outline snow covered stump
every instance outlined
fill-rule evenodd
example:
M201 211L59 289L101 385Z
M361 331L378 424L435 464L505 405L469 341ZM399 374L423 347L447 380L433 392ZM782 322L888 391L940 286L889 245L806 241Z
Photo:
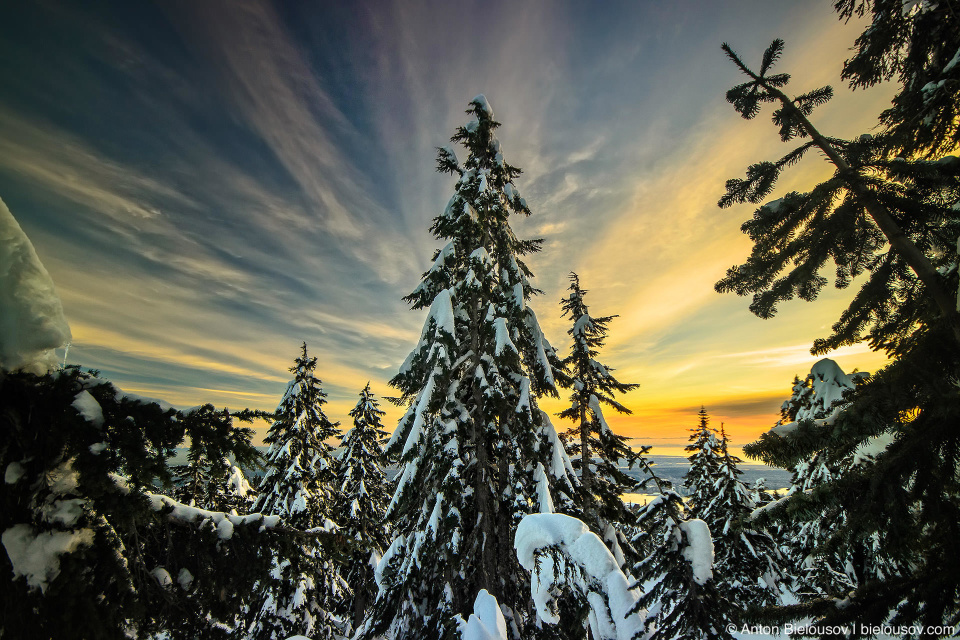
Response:
M539 618L548 624L557 624L559 620L555 599L564 587L586 599L590 606L589 623L595 640L631 640L643 631L646 615L642 610L632 613L640 595L631 590L628 579L603 541L578 519L566 515L541 513L525 516L518 527L515 538L515 547L520 564L532 573L531 592Z

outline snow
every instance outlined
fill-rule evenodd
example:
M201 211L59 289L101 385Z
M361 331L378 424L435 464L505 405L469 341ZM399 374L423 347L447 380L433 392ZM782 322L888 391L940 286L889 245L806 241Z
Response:
M488 593L484 588L477 595L474 605L474 612L465 623L458 614L455 619L462 640L508 640L506 623L496 598Z
M5 468L4 480L5 484L16 484L23 476L26 472L21 463L17 462L12 462Z
M697 584L703 585L712 578L713 574L714 549L709 528L703 520L697 519L690 519L679 524L680 529L684 532L687 543L681 554L691 564L694 580Z
M252 492L252 488L250 484L246 479L241 469L237 466L233 465L226 483L227 489L230 493L239 497L246 498Z
M436 323L438 329L442 329L451 336L455 336L455 329L453 308L450 290L444 289L438 293L431 305L427 322L432 318Z
M470 260L475 260L481 264L489 264L493 262L493 260L487 252L486 248L482 247L477 247L470 255Z
M783 198L779 198L763 205L763 208L767 209L770 214L777 215L780 211L783 205Z
M0 538L13 567L14 577L24 576L30 588L39 588L43 593L60 572L60 564L59 559L61 555L74 552L82 546L89 546L93 544L94 533L92 529L85 528L72 531L48 531L37 534L29 524L18 524L5 530Z
M514 285L513 292L514 303L517 308L521 310L525 309L525 303L523 285L520 281Z
M390 546L377 563L374 573L375 582L382 590L383 584L383 571L390 563L395 555L400 552L406 546L406 540L403 535L399 535L392 542Z
M642 630L645 614L630 613L640 595L630 589L629 582L616 560L601 539L576 518L560 514L542 514L526 515L519 524L515 537L515 547L520 564L532 573L531 592L540 619L551 624L557 624L559 619L552 607L558 580L570 580L566 586L586 593L593 615L598 623L594 628L599 640L630 640ZM579 567L589 580L581 581L576 571L566 578L564 570L555 571L554 562L547 549L559 549L567 561ZM599 585L605 597L590 597L589 593L597 593L592 585ZM600 635L605 629L608 633L615 629L616 635Z
M509 330L506 323L506 318L499 317L494 320L494 325L496 336L495 355L500 356L505 348L508 348L515 353L519 352L510 338L509 334Z
M953 70L954 67L960 64L960 49L958 49L952 59L944 66L943 71L944 74L948 73Z
M147 492L146 497L150 500L153 510L158 511L168 507L172 507L168 517L191 524L199 521L201 523L210 522L215 526L220 539L226 540L231 538L235 527L260 522L261 524L260 531L276 527L279 523L280 517L276 515L266 515L258 513L248 514L243 516L210 511L196 507L185 505L167 496Z
M83 513L83 507L85 500L77 498L72 499L56 500L49 505L45 505L42 509L44 519L51 523L59 523L68 527L74 527L77 523Z
M582 336L586 330L593 329L594 326L591 317L587 314L583 314L574 324L572 331L574 336Z
M787 435L793 432L798 428L799 424L798 422L791 422L778 425L770 429L770 432L778 435L783 436Z
M57 467L47 474L47 481L51 491L55 494L60 495L65 495L70 493L78 486L79 480L78 474L73 468L73 457Z
M877 436L870 438L860 445L855 450L852 462L854 466L867 463L873 460L885 451L895 440L895 433L887 431Z
M182 589L188 590L192 583L194 579L194 577L190 571L186 568L182 568L179 573L177 578L177 582Z
M530 379L525 377L520 380L520 388L519 397L516 410L516 413L523 413L531 411L530 396Z
M170 587L173 583L172 578L167 570L162 567L157 567L150 573L162 587Z
M234 530L233 523L227 518L223 518L217 525L217 529L218 537L223 540L227 540L232 537Z
M767 511L771 511L779 507L783 503L791 497L791 494L787 494L775 500L753 510L747 519L748 522L754 520Z
M555 383L552 371L552 366L547 356L547 350L553 350L543 333L540 327L536 317L532 310L529 310L524 319L533 341L537 360L545 373L545 380L546 384L552 387Z
M494 113L487 99L484 94L479 94L471 100L471 104L474 104L483 112L490 118L493 119Z
M84 390L77 394L71 406L76 409L85 420L97 427L102 427L104 423L104 418L102 408L95 398L87 391Z
M176 410L174 406L167 402L159 399L149 398L126 392L114 386L115 390L115 398L118 402L123 401L138 402L142 404L154 404L158 405L161 411Z
M71 342L71 332L64 316L62 305L50 276L40 261L33 246L5 204L0 199L0 370L22 370L38 374L46 373L58 366L54 350Z
M558 436L546 412L541 410L541 418L543 422L542 429L547 440L553 451L550 473L553 478L561 478L566 475L572 479L576 477L575 471L563 445Z
M601 432L608 433L612 433L605 419L598 399L596 395L591 394L588 403L589 408L593 413L600 426Z
M845 374L835 361L828 358L824 358L814 364L812 368L808 379L812 380L813 398L811 406L798 412L797 420L821 418L829 412L831 407L841 399L846 390L855 388L854 381L859 374Z
M537 486L538 507L540 513L552 513L555 511L545 470L542 463L538 462L534 476Z
M435 375L431 375L421 393L416 405L414 422L405 441L401 456L405 456L419 441L423 424L429 408L429 404L433 394L435 386Z

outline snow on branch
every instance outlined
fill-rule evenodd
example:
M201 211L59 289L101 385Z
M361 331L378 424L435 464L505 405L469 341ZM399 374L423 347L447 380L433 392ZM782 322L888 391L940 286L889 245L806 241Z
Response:
M556 598L563 588L571 590L587 600L591 608L590 625L596 640L631 640L644 630L645 611L631 613L640 595L630 589L630 582L603 541L578 519L560 514L532 514L524 517L517 529L515 547L520 564L532 573L531 592L539 618L550 624L557 624Z
M155 512L169 509L167 516L173 522L185 525L195 525L202 526L208 522L216 531L221 540L229 540L233 535L235 527L260 524L258 532L269 531L301 537L321 538L328 537L337 537L338 526L327 518L323 526L304 530L283 526L279 515L268 515L257 513L238 515L208 510L184 504L168 496L147 492L146 496Z

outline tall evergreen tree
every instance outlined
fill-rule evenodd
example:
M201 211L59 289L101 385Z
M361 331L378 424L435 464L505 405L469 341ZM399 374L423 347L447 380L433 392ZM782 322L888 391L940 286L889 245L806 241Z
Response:
M399 457L402 471L387 515L394 521L396 537L377 569L380 592L360 636L368 638L389 630L397 640L418 637L453 637L455 615L468 615L477 593L484 589L498 600L513 638L534 634L528 575L519 564L513 550L514 530L525 513L570 507L575 479L571 464L546 414L537 407L537 395L556 394L553 367L557 359L527 302L536 291L522 257L539 249L540 241L519 240L509 225L509 216L531 214L513 181L521 171L505 162L494 132L499 125L485 97L477 96L466 111L474 117L451 138L466 147L467 157L462 166L449 146L438 151L437 170L458 176L453 197L431 228L437 238L446 242L415 291L406 298L416 309L429 308L421 339L392 381L410 405L388 444L388 453Z
M308 356L306 343L290 371L294 374L276 411L276 418L264 440L270 447L265 457L268 466L254 510L279 515L291 526L303 530L333 528L335 467L332 445L326 440L339 436L338 424L327 419L322 407L326 402L320 379L315 376L317 358ZM343 629L343 622L333 613L349 592L337 564L312 538L305 538L299 548L286 555L274 557L273 580L263 580L260 589L260 607L252 611L251 636L258 639L283 639L296 634L306 635L315 639L336 637Z
M359 401L349 414L353 419L354 425L344 438L337 468L337 482L339 486L337 498L340 533L356 543L343 574L352 591L345 608L352 621L352 628L359 628L367 606L376 596L377 588L374 580L373 569L391 542L385 514L390 498L390 486L383 471L385 457L381 443L388 435L381 423L383 413L368 383L361 392Z
M614 433L605 420L602 407L606 405L623 414L632 413L614 397L636 388L638 384L620 382L611 374L613 370L597 360L608 331L608 325L615 316L592 317L584 300L587 290L581 289L577 273L570 273L570 295L561 301L564 316L574 322L568 332L573 342L570 354L561 363L568 377L565 385L572 388L571 405L558 415L576 423L566 435L573 464L580 477L580 490L577 495L579 511L577 515L610 546L615 558L623 567L626 551L632 564L638 560L630 546L624 529L635 521L635 517L622 500L622 495L636 490L638 482L621 470L620 461L625 460L630 468L636 463L636 454L627 443L624 436Z
M805 194L794 193L760 207L743 228L756 243L747 264L731 269L717 289L755 294L751 308L762 317L772 317L778 302L796 296L812 300L827 281L818 273L830 258L837 266L837 286L846 286L854 276L866 273L865 283L833 328L833 336L814 342L815 354L866 339L874 349L884 349L894 360L855 391L843 411L832 420L803 422L788 432L775 430L744 451L787 469L821 451L827 468L849 461L850 469L809 492L796 492L770 513L842 511L847 525L828 534L824 549L853 549L858 541L870 540L875 552L900 570L857 581L856 589L770 612L770 622L806 617L825 623L957 624L960 620L960 576L942 567L960 565L960 548L951 541L960 537L960 479L955 462L960 455L960 404L952 381L960 377L960 316L956 307L957 276L955 243L960 231L960 159L935 156L956 145L955 55L958 36L949 7L950 19L929 27L944 37L935 42L917 26L928 23L926 2L901 20L896 2L839 2L838 9L877 8L874 22L861 38L847 76L867 83L899 73L903 100L890 111L887 125L902 132L923 129L912 143L909 132L848 141L826 138L815 129L807 116L833 93L827 87L790 100L782 91L790 76L768 73L783 49L779 40L766 51L759 73L751 70L725 45L725 52L750 79L727 94L741 115L752 119L765 101L779 104L773 116L783 139L811 138L781 160L750 166L745 180L731 180L720 205L762 201L771 190L780 172L812 147L822 151L838 170L831 179ZM851 574L869 577L865 563L856 561ZM926 84L918 82L929 74L947 74ZM910 152L928 154L928 159L916 160ZM846 605L835 607L838 596Z

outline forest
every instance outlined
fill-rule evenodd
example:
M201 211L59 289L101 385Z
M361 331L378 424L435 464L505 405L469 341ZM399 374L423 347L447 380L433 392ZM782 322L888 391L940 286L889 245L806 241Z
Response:
M604 361L604 343L616 328L617 308L591 313L588 283L572 271L561 303L539 300L528 259L543 242L516 236L510 221L535 215L521 194L522 170L506 162L491 101L479 94L467 104L466 118L436 155L436 170L449 178L453 193L429 229L438 244L417 287L402 299L427 315L419 339L390 382L397 396L377 398L368 382L342 424L328 415L322 361L306 341L290 359L289 382L274 411L219 408L210 403L185 409L123 391L100 373L55 357L71 336L53 281L11 211L0 201L0 467L5 471L0 503L0 636L15 638L144 638L544 640L662 640L764 637L960 637L960 158L960 25L952 2L836 0L837 17L868 19L842 70L851 91L893 82L897 93L872 132L844 140L816 127L816 108L837 97L831 87L794 87L776 65L789 44L775 39L758 60L743 59L732 45L722 44L734 85L725 99L742 118L770 117L780 140L796 147L778 159L758 161L727 183L718 208L747 203L757 207L741 228L753 244L750 254L715 283L716 291L749 297L749 311L771 322L787 300L815 301L827 286L860 288L811 353L823 359L784 385L782 413L744 455L792 473L786 491L744 482L724 424L717 425L706 406L687 426L689 471L678 486L659 475L646 446L632 446L608 424L608 415L632 412L622 397L643 381L623 381ZM807 154L829 163L832 175L802 192L776 193L778 179ZM887 356L889 363L877 372L845 372L827 355L860 342ZM567 325L565 344L552 346L541 329L539 314L559 312ZM404 413L395 427L382 422L384 403L400 405ZM565 400L563 411L551 416L539 406L547 396ZM268 425L264 452L254 446L254 424Z

